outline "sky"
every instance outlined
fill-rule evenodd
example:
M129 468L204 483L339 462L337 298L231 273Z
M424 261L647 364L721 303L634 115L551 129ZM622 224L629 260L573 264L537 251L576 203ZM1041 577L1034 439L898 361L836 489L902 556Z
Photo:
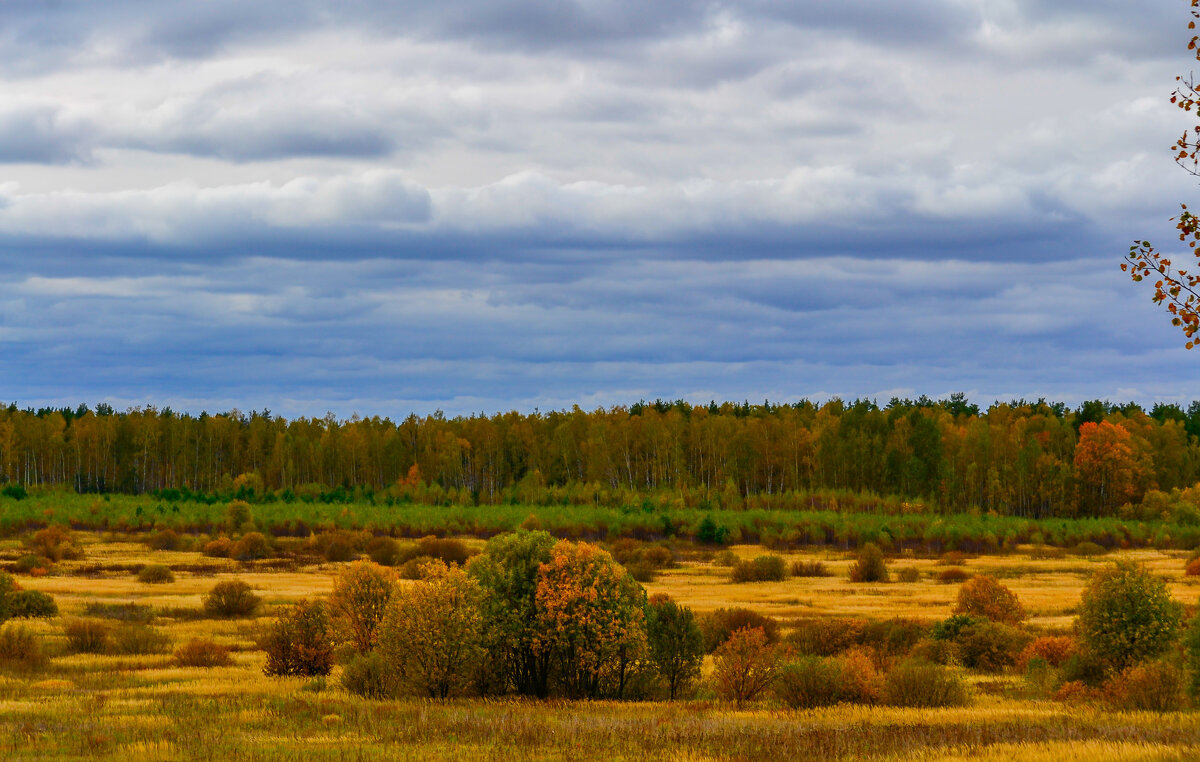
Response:
M0 5L0 398L24 406L97 404L217 411L267 409L286 416L447 414L608 407L647 399L812 401L963 394L984 405L1001 398L1185 402L1200 397L1195 350L1118 266L1133 240L1147 238L1169 251L1178 204L1200 197L1197 181L1173 164L1169 145L1194 122L1167 102L1176 76L1190 70L1187 2L1108 0L750 0L746 2L540 0L165 2L145 0L8 0Z

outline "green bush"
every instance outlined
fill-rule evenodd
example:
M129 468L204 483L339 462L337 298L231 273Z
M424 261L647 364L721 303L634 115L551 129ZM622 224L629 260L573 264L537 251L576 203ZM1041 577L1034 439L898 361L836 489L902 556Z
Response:
M932 708L939 707L962 706L970 704L970 692L967 684L959 673L952 668L910 659L903 662L888 672L884 678L883 691L884 703L894 706Z
M244 562L268 558L273 555L273 550L268 539L260 532L253 531L245 534L229 548L229 557Z
M841 663L835 658L806 657L783 666L775 678L774 691L777 698L792 709L810 708L833 705L842 700L841 694L842 672Z
M160 584L173 583L175 579L174 575L170 568L161 564L146 564L139 571L137 575L137 580L142 583L149 584Z
M26 574L34 574L36 570L48 571L54 566L50 560L35 554L24 554L14 563L14 569L17 573Z
M264 673L272 676L295 675L328 675L333 665L333 635L329 616L324 603L319 601L300 600L275 621L266 634L262 646L267 656Z
M400 552L400 545L392 537L375 537L366 544L365 550L369 558L376 563L388 567L396 565Z
M731 569L731 581L736 583L770 581L781 581L787 578L787 568L782 557L771 555L758 556L751 561L740 561Z
M963 666L987 672L999 672L1014 665L1018 655L1032 639L1030 635L1008 625L988 620L984 620L962 628L955 639Z
M787 643L796 653L819 656L834 656L862 643L863 633L871 622L863 618L836 617L817 618L796 620L791 631L786 638Z
M831 576L831 573L823 562L819 561L810 561L798 560L793 562L790 568L791 575L797 577L826 577Z
M340 679L342 687L350 693L370 699L385 699L394 697L397 692L394 677L386 660L377 650L363 654L356 654L344 665Z
M11 618L50 618L58 615L58 606L51 596L43 592L35 590L18 590L5 595L8 613Z
M84 614L89 617L108 619L125 622L148 623L154 619L154 609L148 605L130 602L122 603L90 602L85 605Z
M261 599L253 593L251 587L246 583L240 580L226 580L216 584L206 596L203 603L205 612L211 616L223 618L234 618L252 615L259 607Z
M866 543L860 548L856 562L852 567L850 573L851 581L860 583L869 582L885 583L889 581L889 576L882 550L873 543Z
M667 685L668 697L673 700L690 686L700 675L704 652L704 638L691 609L680 605L663 595L656 595L650 599L647 606L646 629L650 661L655 670Z
M1118 562L1095 574L1084 592L1076 624L1082 645L1093 653L1113 671L1121 671L1135 663L1161 654L1174 643L1182 614L1182 607L1172 599L1165 580L1152 574L1140 565L1128 562Z

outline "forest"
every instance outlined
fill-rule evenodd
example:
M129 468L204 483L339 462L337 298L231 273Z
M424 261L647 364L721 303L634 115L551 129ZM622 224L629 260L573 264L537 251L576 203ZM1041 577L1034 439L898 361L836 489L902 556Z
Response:
M902 501L897 512L986 513L1023 518L1121 516L1153 519L1200 479L1200 401L1185 408L1159 403L1148 412L1138 405L1089 401L1074 409L1044 400L995 403L983 411L958 393L945 400L891 400L885 407L871 401L781 404L656 402L600 409L462 416L411 415L399 422L378 417L284 419L267 411L192 415L151 407L114 411L110 406L46 409L0 408L0 480L10 495L24 489L57 488L82 493L237 496L252 500L339 495L374 501L377 496L435 505L557 504L636 505L647 495L672 494L683 506L702 509L767 508L813 509L811 493L827 489ZM1150 505L1139 515L1131 506Z

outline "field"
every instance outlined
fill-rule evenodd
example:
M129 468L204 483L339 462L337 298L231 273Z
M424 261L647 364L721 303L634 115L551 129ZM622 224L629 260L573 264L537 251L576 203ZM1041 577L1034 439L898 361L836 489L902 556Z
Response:
M254 644L273 610L301 598L326 595L341 565L323 562L284 565L210 558L193 551L154 551L128 537L79 532L86 558L60 563L52 576L18 578L23 587L51 594L62 615L30 624L60 654L38 673L0 672L0 756L7 759L81 758L162 759L602 759L606 760L809 759L1192 759L1200 732L1200 713L1127 713L1094 706L1025 698L1020 675L972 675L975 701L968 707L931 710L847 705L795 712L770 699L738 709L702 689L697 698L676 702L541 702L513 699L370 702L340 688L337 670L328 679L264 677L264 655ZM935 579L948 566L936 558L901 555L889 561L891 570L917 569L916 581L871 585L848 582L851 555L830 551L783 554L787 561L820 560L832 574L825 577L794 577L782 582L733 584L712 551L689 545L678 550L679 563L645 585L649 593L665 592L700 613L739 604L778 618L784 627L800 619L837 616L906 617L932 622L948 616L958 587ZM1090 573L1116 558L1134 558L1170 579L1174 598L1193 605L1200 594L1197 578L1183 576L1184 552L1150 550L1120 551L1097 557L1080 557L1022 547L1014 553L953 559L966 571L992 573L1016 592L1030 612L1030 626L1051 632L1067 629ZM176 667L169 652L149 655L66 654L63 622L105 603L152 606L155 624L176 645L201 635L233 648L233 666L211 668ZM216 581L235 577L248 582L267 604L256 620L222 620L189 616ZM133 570L149 562L175 569L174 583L138 583ZM22 553L18 539L0 544L0 556L11 559ZM747 559L764 552L760 546L734 546L734 554Z

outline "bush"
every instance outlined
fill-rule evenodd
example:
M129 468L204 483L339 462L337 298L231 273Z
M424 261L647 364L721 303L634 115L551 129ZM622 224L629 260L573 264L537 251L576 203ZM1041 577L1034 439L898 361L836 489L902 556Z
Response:
M367 543L365 550L369 558L379 565L389 567L396 565L400 552L400 545L392 537L375 537Z
M158 584L173 583L175 579L174 575L168 566L158 564L145 564L139 571L137 575L137 581L148 584Z
M955 584L963 582L971 578L971 576L966 570L959 568L952 568L941 571L937 575L938 582L945 584Z
M960 674L952 668L909 659L887 672L883 682L882 695L884 703L894 706L932 708L940 707L963 706L970 703L970 695L968 687Z
M350 693L370 699L385 699L394 697L396 693L395 678L388 666L386 659L376 650L365 654L356 654L344 665L340 679L342 687Z
M75 541L73 535L66 528L55 525L38 531L25 543L31 552L55 562L78 559L83 557L83 551Z
M462 565L470 558L472 554L468 547L461 541L453 538L440 538L430 535L418 540L416 545L402 551L399 559L401 563L420 558L431 558L440 560L447 564Z
M1025 620L1026 613L1017 596L1008 588L989 575L976 575L962 585L958 593L957 601L953 609L955 614L965 614L982 617L998 622L1015 625Z
M226 512L226 528L231 534L241 531L243 526L252 522L252 517L251 506L246 502L242 500L233 500L227 505Z
M856 563L851 567L850 578L852 582L876 582L881 583L888 582L889 576L883 554L881 549L873 543L867 543L860 548Z
M731 581L736 583L768 581L781 581L786 579L787 569L784 561L781 557L772 555L765 555L757 557L751 561L740 561L731 569Z
M1105 663L1098 658L1095 654L1085 650L1079 650L1068 656L1061 669L1064 682L1075 682L1092 687L1100 686L1107 676Z
M483 644L483 592L479 584L460 568L449 566L440 561L427 562L425 578L411 585L397 588L388 606L379 631L379 650L386 661L386 672L396 677L401 692L442 699L465 692L477 674L485 655ZM588 648L599 660L601 649L591 642L585 643L587 633L574 632L579 638L575 645ZM537 596L539 603L544 601L546 567L542 567ZM542 631L560 633L571 624L560 623L554 627L543 627ZM554 550L559 553L563 543Z
M170 639L166 634L155 628L144 624L125 624L112 631L110 649L112 653L128 655L156 654L166 652Z
M792 630L787 637L787 643L796 653L819 656L833 656L861 644L864 632L870 623L865 618L834 618L806 619L796 621Z
M205 597L203 603L205 612L211 616L223 618L234 618L252 615L258 608L261 602L260 597L254 594L248 584L240 580L228 580L217 583Z
M784 665L779 671L774 683L774 694L790 708L796 709L832 706L841 700L842 669L839 660L832 658L808 657Z
M145 543L149 548L154 550L171 551L178 550L180 546L180 539L177 533L170 529L165 529L148 538Z
M711 653L727 641L735 631L746 628L756 628L761 629L768 643L776 643L779 639L779 624L775 619L745 608L735 608L727 609L721 608L700 619L700 627L703 634L705 651Z
M1186 681L1183 668L1171 658L1135 664L1125 669L1104 687L1105 698L1114 708L1122 710L1168 712L1183 710L1187 705Z
M1191 619L1184 641L1185 658L1191 675L1191 681L1189 685L1189 690L1193 698L1200 700L1200 611Z
M1054 668L1062 667L1072 655L1079 651L1075 639L1068 636L1040 636L1028 644L1017 657L1017 667L1024 668L1032 658L1041 658Z
M333 563L340 563L349 561L355 558L356 554L354 545L350 539L340 534L328 540L324 548L323 555L326 561Z
M18 590L9 593L4 597L9 617L14 618L50 618L58 615L59 611L56 603L52 597L44 592L33 590Z
M333 666L333 646L332 631L325 605L320 601L301 600L292 606L289 611L276 619L263 640L262 646L267 655L264 673L271 676L296 675L328 675Z
M646 583L654 582L658 576L658 570L653 566L641 561L638 561L624 566L635 582Z
M771 686L779 666L779 654L775 646L769 642L763 630L757 627L748 627L737 630L715 651L713 677L718 695L725 700L734 700L738 706L753 699Z
M916 583L920 581L921 575L920 570L916 567L909 566L899 570L897 575L900 582L905 583Z
M1074 555L1085 557L1093 557L1106 554L1108 552L1107 549L1094 542L1088 541L1082 541L1075 546L1069 551Z
M24 554L14 563L14 570L19 573L34 575L41 575L47 573L53 568L53 564L50 560L34 554Z
M732 567L739 563L739 557L734 551L726 549L719 552L714 556L712 563L717 566Z
M232 550L234 543L227 537L220 537L210 541L204 545L202 552L205 556L221 558L228 558Z
M335 581L329 602L335 628L341 640L348 643L359 653L364 653L374 648L377 642L377 631L395 587L394 573L372 562L356 562L343 571Z
M98 654L108 650L110 644L111 628L107 623L93 619L70 619L64 625L64 631L67 640L68 648L72 653L89 653Z
M1084 592L1076 624L1082 644L1114 671L1120 671L1135 663L1162 654L1174 641L1181 617L1181 606L1172 600L1165 581L1149 572L1142 566L1127 562L1118 562L1095 574Z
M860 641L863 645L869 646L879 653L891 657L902 656L908 653L930 630L929 626L917 620L900 617L895 617L885 620L869 621L863 629Z
M245 534L229 548L229 557L244 562L268 558L273 555L273 550L266 536L259 532L253 531Z
M644 563L655 569L659 569L668 568L674 565L675 561L674 555L670 549L662 545L652 545L643 549L640 554L640 560Z
M987 672L999 672L1015 664L1019 653L1031 641L1031 636L1011 626L988 620L984 620L963 628L955 639L963 665L969 668Z
M45 666L47 659L40 640L30 629L23 625L9 624L0 629L0 669L12 671L30 671L39 670Z
M882 693L882 679L875 667L873 658L867 650L856 648L839 657L841 668L841 696L844 701L863 704L874 704L880 701Z
M1196 557L1187 562L1184 570L1185 576L1200 576L1200 557Z
M230 655L231 649L206 638L195 638L177 648L173 655L175 663L182 667L189 667L212 668L232 665L233 661Z
M831 573L823 562L819 561L812 561L796 560L791 564L790 571L793 577L826 577L831 576Z

